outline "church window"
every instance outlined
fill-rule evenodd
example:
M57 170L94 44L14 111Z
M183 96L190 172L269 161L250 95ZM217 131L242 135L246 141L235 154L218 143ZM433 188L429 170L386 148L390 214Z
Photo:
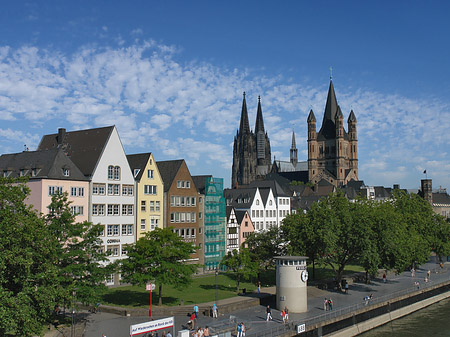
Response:
M259 200L256 200L256 205L259 205Z

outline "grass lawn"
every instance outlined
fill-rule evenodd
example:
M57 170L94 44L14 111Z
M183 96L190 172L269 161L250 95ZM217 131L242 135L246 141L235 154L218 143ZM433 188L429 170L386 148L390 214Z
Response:
M169 285L163 285L162 292L162 300L163 306L172 306L179 305L182 298L185 305L208 302L214 301L216 296L216 278L214 274L195 276L192 283L184 289L178 290ZM122 287L110 288L106 292L102 297L102 304L118 306L133 307L148 307L149 303L150 291L145 291L145 287L131 286L120 286ZM217 296L219 300L236 296L238 292L236 290L236 283L234 275L229 273L222 273L217 276ZM332 278L334 274L329 266L322 266L316 265L315 271L316 275L316 280ZM261 274L261 286L263 287L276 285L275 276L275 270L269 270ZM245 287L247 292L253 292L256 288L256 277L251 280L239 282L239 293ZM362 267L354 265L349 265L345 270L344 274L354 274L352 273L363 271ZM153 306L158 304L158 285L152 295ZM308 271L312 280L312 266L308 266Z
M178 290L169 285L163 285L162 292L162 302L164 306L170 306L179 305L182 298L185 305L199 303L214 301L216 294L216 278L213 273L212 275L204 275L193 278L193 281L186 289ZM103 297L102 304L114 305L132 307L147 307L149 304L150 291L145 291L145 287L131 286L122 286L124 287L110 288ZM223 299L236 296L236 282L233 274L222 273L217 276L217 293L218 299ZM239 282L240 293L244 287L248 293L256 289L256 277L253 282L247 281ZM158 305L158 284L156 288L153 292L152 303Z

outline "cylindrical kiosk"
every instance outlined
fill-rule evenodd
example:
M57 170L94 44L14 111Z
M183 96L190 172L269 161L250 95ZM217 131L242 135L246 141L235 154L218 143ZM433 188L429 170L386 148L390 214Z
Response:
M297 313L307 312L307 285L308 275L306 261L308 257L300 256L284 256L282 257L275 257L276 261L276 297L277 309L281 311L283 308L288 308L289 312Z

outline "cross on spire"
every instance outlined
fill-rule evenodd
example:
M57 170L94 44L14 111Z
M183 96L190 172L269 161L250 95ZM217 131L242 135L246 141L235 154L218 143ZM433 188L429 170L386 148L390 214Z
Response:
M330 80L332 80L332 68L330 65Z

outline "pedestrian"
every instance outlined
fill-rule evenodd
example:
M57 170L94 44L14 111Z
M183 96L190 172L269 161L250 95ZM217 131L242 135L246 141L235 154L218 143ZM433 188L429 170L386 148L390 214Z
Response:
M386 275L384 272L383 277L383 282L386 283L387 279L386 280Z
M162 333L162 337L166 337L166 332L164 330Z
M242 329L241 323L238 323L237 326L237 337L242 337L242 332L241 327Z
M272 314L271 309L269 305L267 305L266 312L267 314L266 321L269 321L269 319L272 320L273 318L272 319Z
M260 280L259 282L258 280L257 289L257 293L260 294L261 286Z
M329 298L328 303L329 310L332 311L333 306L333 302L331 298Z
M323 307L324 307L324 311L328 311L328 301L326 297L324 300Z
M347 281L345 284L345 293L348 294L348 290L349 286Z
M420 284L417 280L415 283L415 285L417 288L418 290L420 288Z
M213 305L213 310L212 308L213 312L213 318L217 318L218 316L218 308L215 302Z
M209 327L207 326L205 326L205 329L203 331L203 335L204 337L208 337L210 336Z
M287 307L286 306L284 310L285 312L285 323L288 323L289 317L289 312Z
M194 330L195 329L195 325L196 321L195 312L192 312L191 316L190 317L190 321L188 321L188 326L190 326L190 330Z
M195 318L198 318L198 314L199 308L197 304L195 304L194 307Z
M241 336L244 337L245 337L246 333L246 328L243 322L241 322Z
M368 305L369 300L369 296L367 294L364 298L365 305Z
M431 272L429 269L427 272L427 278L430 279L431 273Z
M172 337L171 333L169 332L171 331L169 331L166 336L167 337Z
M281 312L280 315L281 313L283 323L285 323L285 312L283 308Z
M415 276L415 270L413 266L411 269L411 277L414 278Z

